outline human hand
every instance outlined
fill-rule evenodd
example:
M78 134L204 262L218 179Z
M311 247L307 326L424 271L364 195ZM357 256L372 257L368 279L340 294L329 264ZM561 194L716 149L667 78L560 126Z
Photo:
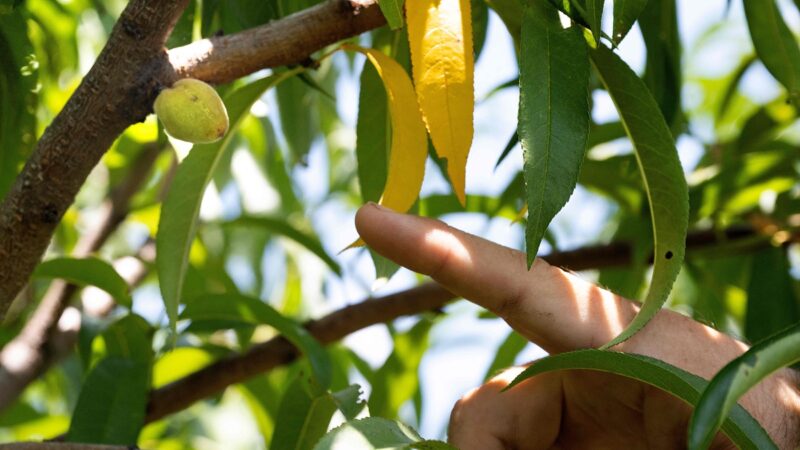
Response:
M455 229L435 220L395 213L372 203L361 208L355 218L360 237L377 252L416 272L426 274L455 293L494 312L518 332L551 354L586 348L596 348L618 335L639 311L636 304L537 259L529 272L524 254ZM616 375L590 371L564 371L541 374L506 392L501 392L522 369L514 367L464 396L455 406L450 420L449 441L463 450L579 448L584 449L685 448L686 432L691 410L685 403L654 387ZM675 312L663 309L636 335L613 350L651 356L708 379L731 360L745 352L747 345ZM764 380L741 399L742 405L759 421L780 448L796 448L800 442L800 377L787 368ZM721 433L711 448L735 448Z

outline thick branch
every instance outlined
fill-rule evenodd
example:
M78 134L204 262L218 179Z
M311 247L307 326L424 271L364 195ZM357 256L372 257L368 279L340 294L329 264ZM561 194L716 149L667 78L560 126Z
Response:
M0 207L0 320L4 317L12 301L24 285L50 242L53 232L91 170L116 138L131 124L141 120L151 112L153 100L161 88L179 77L194 77L217 83L228 82L264 68L303 63L312 53L338 41L380 26L385 23L374 0L331 0L278 21L233 35L203 40L167 53L163 51L164 42L188 0L133 0L123 12L99 58L61 112L45 132L28 162Z
M277 21L235 34L202 40L169 51L169 60L179 76L198 78L214 83L226 83L265 68L304 63L312 53L326 46L384 25L385 20L374 0L335 0L325 2Z
M26 282L48 245L56 227L89 173L119 134L132 123L143 120L150 110L152 102L160 87L158 82L175 76L163 50L163 44L189 0L133 0L126 8L114 28L108 42L90 71L60 113L46 130L20 175L0 206L0 318L4 317L12 301Z
M222 359L186 377L152 392L148 409L147 421L151 422L183 409L197 401L215 394L234 384L242 382L258 374L291 362L299 356L298 350L284 338L278 337L264 343L254 345L246 352ZM391 321L399 317L437 309L454 299L455 295L436 283L428 283L411 289L376 299L368 299L335 312L319 320L310 322L307 327L316 338L325 344L337 341L354 332L372 325ZM552 264L571 270L586 270L630 264L632 260L632 245L628 243L613 243L563 252L557 252L542 258ZM735 227L721 233L703 231L690 234L687 240L687 250L691 253L709 249L724 243L750 242L756 235L753 229L748 227ZM753 240L753 246L769 246L769 238Z

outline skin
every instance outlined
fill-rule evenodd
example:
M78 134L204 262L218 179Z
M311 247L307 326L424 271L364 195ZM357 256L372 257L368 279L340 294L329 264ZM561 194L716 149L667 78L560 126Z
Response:
M355 224L362 239L377 252L414 271L430 276L453 292L497 314L518 332L551 354L600 346L619 334L638 311L636 304L538 259L528 272L524 254L447 226L439 221L396 213L370 203L358 211ZM539 449L685 449L686 430L691 411L687 404L654 387L619 376L593 371L562 371L539 375L506 392L501 392L523 368L512 368L463 396L452 411L448 440L462 450ZM731 360L746 351L747 345L678 313L662 309L643 330L613 350L651 356L708 379ZM792 449L800 447L800 378L787 368L766 379L742 398L741 403L762 425L781 449ZM736 448L720 433L710 448L717 449Z

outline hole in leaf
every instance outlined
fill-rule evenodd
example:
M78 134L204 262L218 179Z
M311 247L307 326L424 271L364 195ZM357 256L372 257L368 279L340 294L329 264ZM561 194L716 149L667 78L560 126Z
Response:
M666 260L667 259L671 259L673 257L673 253L671 251L667 251L665 255Z

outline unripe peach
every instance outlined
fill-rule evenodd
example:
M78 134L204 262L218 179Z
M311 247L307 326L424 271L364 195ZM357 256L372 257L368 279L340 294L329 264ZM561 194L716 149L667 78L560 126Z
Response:
M167 132L175 138L194 143L210 143L221 139L227 131L229 124L229 120L225 106L218 94L211 86L200 80L186 78L175 82L172 87L163 90L156 99L154 105L154 111L163 124Z

